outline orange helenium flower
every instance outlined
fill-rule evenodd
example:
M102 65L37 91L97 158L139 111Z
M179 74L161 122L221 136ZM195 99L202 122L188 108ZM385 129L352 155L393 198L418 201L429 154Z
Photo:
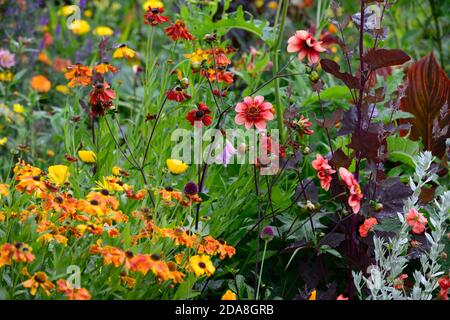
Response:
M66 79L71 81L67 84L69 88L70 87L74 87L75 85L80 86L87 86L91 83L92 77L92 71L90 67L81 65L82 64L76 64L71 66L67 67L67 71L64 75Z

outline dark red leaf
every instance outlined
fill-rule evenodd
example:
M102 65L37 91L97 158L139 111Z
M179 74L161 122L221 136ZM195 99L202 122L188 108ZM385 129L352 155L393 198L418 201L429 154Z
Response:
M379 68L400 65L410 60L410 57L403 51L399 49L374 49L368 51L364 56L364 62L368 64L371 70L374 70Z
M400 109L414 115L414 118L403 120L412 124L410 137L414 140L421 138L426 149L432 151L434 155L440 158L445 154L445 140L450 137L450 130L445 130L448 125L449 114L448 105L448 100L450 92L450 82L446 74L441 68L435 58L433 53L430 54L416 62L409 70L407 74L408 82L408 86L405 93L405 97L401 100Z
M336 168L343 167L348 168L350 165L352 161L352 159L345 155L345 153L340 148L335 151L334 152L332 157L330 161L330 164Z
M382 144L378 134L364 131L359 134L354 132L352 135L351 142L348 146L356 151L360 152L362 157L378 162L379 156L379 150Z
M344 112L343 109L338 109L332 113L331 116L322 120L317 118L317 122L320 127L326 128L330 128L335 127L335 125L341 121L342 117Z
M359 79L355 77L349 73L340 71L340 67L337 63L332 60L328 59L321 59L320 62L321 66L324 71L333 75L337 78L343 81L348 87L352 89L359 88Z

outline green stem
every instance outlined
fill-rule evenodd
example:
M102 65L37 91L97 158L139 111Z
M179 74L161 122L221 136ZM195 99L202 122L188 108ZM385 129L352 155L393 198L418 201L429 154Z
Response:
M258 300L259 298L259 294L261 282L262 275L264 263L265 256L267 247L268 241L265 241L263 253L261 263L261 267L258 282L257 290L256 295L256 299L254 300Z
M289 1L286 1L280 0L280 5L283 5L281 15L281 21L278 27L278 33L277 40L274 47L273 57L273 61L274 65L273 72L274 78L279 71L279 50L283 36L285 21L286 21L287 13L289 5ZM279 78L276 78L274 83L275 89L275 107L277 115L277 124L280 135L280 143L282 144L284 140L283 121L281 102L280 87L280 82ZM277 28L277 25L275 23L274 28Z

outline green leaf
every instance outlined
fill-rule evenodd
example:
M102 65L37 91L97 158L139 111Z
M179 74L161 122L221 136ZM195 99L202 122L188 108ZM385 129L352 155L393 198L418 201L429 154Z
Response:
M396 162L400 162L408 165L413 168L415 168L414 159L419 153L420 149L420 146L418 142L410 140L409 139L395 136L391 136L386 139L388 147L388 156L389 160Z
M213 22L212 19L213 15L199 10L190 10L185 6L183 6L180 13L181 17L188 22L189 30L198 38L202 38L209 33L216 32L219 37L225 34L231 29L235 28L245 30L254 34L262 39L264 34L263 31L267 24L267 22L251 18L248 20L245 19L245 14L242 6L239 6L236 12L228 14L224 14L223 19Z
M331 247L327 245L322 245L324 246L321 246L319 250L320 250L321 253L326 253L330 254L339 258L342 258L341 254L336 250L331 248Z
M334 100L332 101L350 99L351 95L350 91L347 86L333 86L335 87L331 87L324 90L320 93L321 99L323 101L327 101ZM306 106L310 104L314 103L318 101L318 98L316 94L314 94L309 97L303 102L303 106Z

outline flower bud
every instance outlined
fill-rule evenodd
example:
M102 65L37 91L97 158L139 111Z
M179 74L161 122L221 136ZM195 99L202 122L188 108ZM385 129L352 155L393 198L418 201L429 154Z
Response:
M203 39L205 41L209 43L215 42L217 39L217 37L215 33L211 33L213 34L206 34Z
M308 147L304 147L303 151L302 151L304 155L307 155L311 153L311 149Z
M261 230L260 237L261 239L268 242L269 241L273 240L274 237L276 232L274 227L270 226L266 226Z
M320 76L318 72L317 71L313 71L309 74L309 78L311 82L316 83L320 78Z
M187 195L196 195L198 192L198 188L197 184L191 181L187 183L184 188L184 193Z
M200 62L191 62L191 69L195 71L197 71L201 69L202 63Z

